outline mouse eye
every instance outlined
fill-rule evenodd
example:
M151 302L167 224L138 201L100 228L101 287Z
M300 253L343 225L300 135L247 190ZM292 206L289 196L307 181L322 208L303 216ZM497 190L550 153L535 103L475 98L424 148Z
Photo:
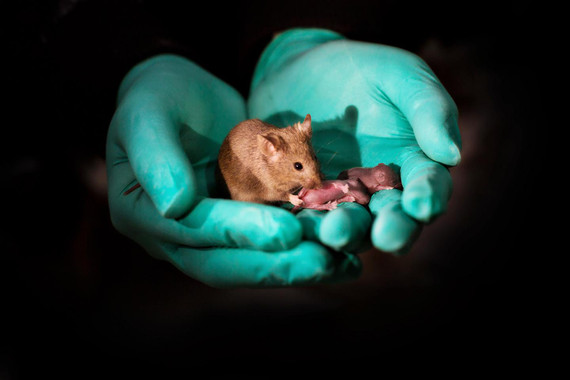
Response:
M303 169L303 165L299 162L295 162L294 164L294 168L299 171Z

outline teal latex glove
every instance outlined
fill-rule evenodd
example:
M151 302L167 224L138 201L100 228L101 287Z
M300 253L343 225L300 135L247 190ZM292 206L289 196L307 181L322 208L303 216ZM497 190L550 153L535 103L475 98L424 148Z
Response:
M109 128L107 142L107 163L109 203L112 222L119 231L136 241L153 256L170 262L190 277L216 287L301 285L352 278L360 273L360 262L353 257L332 252L316 242L302 241L302 225L294 215L282 208L212 198L216 193L214 170L221 141L234 125L247 118L245 101L234 89L188 60L171 54L152 58L137 65L125 77L119 89L117 108Z
M452 182L447 166L459 164L461 143L457 122L457 108L451 97L424 61L412 53L392 47L349 40L334 32L320 29L293 29L278 35L264 51L257 65L252 82L248 108L250 118L256 117L283 127L299 120L308 112L312 116L313 144L323 171L328 179L333 179L343 170L357 166L372 167L379 163L390 165L400 173L404 189L380 191L373 195L369 207L374 217L371 230L371 240L374 246L385 251L400 253L407 251L425 222L429 222L445 211L452 191ZM336 249L353 249L362 236L370 217L360 205L342 203L340 208L327 213L305 210L299 213L308 237Z

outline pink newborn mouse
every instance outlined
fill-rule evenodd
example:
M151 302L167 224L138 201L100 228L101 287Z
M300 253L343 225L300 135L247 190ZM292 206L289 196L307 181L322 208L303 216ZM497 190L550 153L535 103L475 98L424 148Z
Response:
M321 187L316 189L302 189L297 196L294 202L295 206L292 211L295 212L302 208L307 208L319 210L334 210L341 202L356 202L366 206L369 203L371 194L381 190L401 188L401 183L398 175L387 165L381 163L376 166L371 168L357 167L346 170L340 173L337 180L331 180L323 181Z
M371 194L381 190L397 188L401 188L401 184L399 176L388 166L380 162L377 166L371 168L357 167L346 170L339 174L338 179L351 179L358 178L366 187Z
M301 189L298 195L300 201L292 211L296 211L301 208L309 208L319 210L331 210L336 208L339 203L346 202L356 202L364 205L368 204L370 197L366 188L359 179L349 179L347 180L328 180L322 182L322 186L318 189Z

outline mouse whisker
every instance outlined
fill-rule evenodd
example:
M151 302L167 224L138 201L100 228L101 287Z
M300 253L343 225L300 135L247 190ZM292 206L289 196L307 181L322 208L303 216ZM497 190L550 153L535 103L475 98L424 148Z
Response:
M300 192L303 187L302 185L300 186L295 187L291 189L290 188L290 193L294 195L296 195Z
M334 153L329 159L326 163L325 165L326 165L330 164L333 159L334 159L338 152L334 152Z

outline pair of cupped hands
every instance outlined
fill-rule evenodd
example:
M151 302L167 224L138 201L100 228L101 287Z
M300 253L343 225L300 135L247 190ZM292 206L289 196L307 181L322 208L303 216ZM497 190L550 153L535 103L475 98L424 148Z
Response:
M257 63L247 101L233 88L186 58L174 55L159 55L139 63L126 75L119 89L117 107L108 131L107 150L108 195L112 223L119 231L134 240L153 256L167 261L192 278L215 287L259 287L304 285L354 279L360 275L362 264L357 254L370 247L397 254L406 253L424 225L445 212L452 188L451 177L447 167L459 164L461 147L456 105L429 67L418 56L398 48L350 40L332 31L320 29L293 29L280 34L267 46ZM312 115L313 145L325 176L333 180L340 171L357 166L372 167L382 162L400 173L403 189L383 190L374 194L367 208L355 203L341 203L337 209L327 212L303 210L296 215L281 207L234 201L218 197L215 172L219 147L231 128L245 119L258 118L279 126L286 126L302 120L307 113Z

